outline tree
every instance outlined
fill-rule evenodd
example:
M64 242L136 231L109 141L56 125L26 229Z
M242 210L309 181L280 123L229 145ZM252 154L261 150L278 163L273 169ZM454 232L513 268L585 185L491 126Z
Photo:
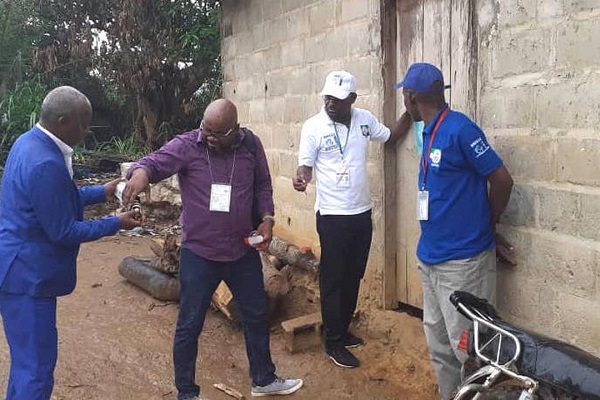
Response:
M150 146L160 145L159 131L170 136L173 129L179 125L193 123L198 112L195 95L220 87L220 73L219 60L220 44L218 26L220 7L219 0L110 0L106 1L86 0L38 0L40 15L45 15L48 40L35 52L36 66L41 71L56 71L60 69L74 71L81 67L102 78L107 86L119 88L132 102L137 114L136 123L138 136ZM93 46L98 38L104 38L100 46Z
M39 36L39 27L34 12L34 7L31 1L25 0L0 0L0 97L4 98L7 92L14 89L15 84L19 83L22 79L26 71L30 52Z

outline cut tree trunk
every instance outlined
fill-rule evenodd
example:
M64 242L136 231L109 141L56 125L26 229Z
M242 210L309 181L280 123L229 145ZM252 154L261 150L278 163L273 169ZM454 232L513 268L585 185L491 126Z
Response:
M268 248L268 252L286 264L302 268L307 271L314 273L317 273L319 269L319 260L317 259L309 248L299 248L278 237L273 237L271 242Z
M269 309L271 315L276 311L282 297L289 293L290 287L287 276L273 266L266 254L261 253L262 268L263 274L263 281ZM238 312L235 306L232 293L224 282L221 282L214 294L211 303L213 307L219 310L230 320L238 320Z

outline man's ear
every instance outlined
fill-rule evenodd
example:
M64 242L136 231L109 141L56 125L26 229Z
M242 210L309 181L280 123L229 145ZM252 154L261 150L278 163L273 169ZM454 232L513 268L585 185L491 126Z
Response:
M68 117L64 115L61 115L57 120L58 124L60 125L64 125L68 124Z
M357 97L357 94L355 93L350 93L349 96L350 100L350 104L352 104L356 101Z

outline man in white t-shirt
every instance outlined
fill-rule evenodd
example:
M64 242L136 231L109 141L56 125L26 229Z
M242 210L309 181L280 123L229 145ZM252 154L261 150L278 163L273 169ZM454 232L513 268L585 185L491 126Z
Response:
M317 189L315 209L321 248L320 283L322 313L326 354L338 366L350 368L359 366L359 360L347 349L363 345L364 341L350 333L348 329L357 304L360 283L365 271L372 238L371 203L367 169L367 158L370 141L383 142L393 145L408 132L412 125L412 118L406 112L392 130L382 124L369 111L352 107L357 98L355 77L345 71L333 71L327 77L321 94L324 100L324 106L319 113L308 119L303 125L299 151L299 166L292 184L297 191L305 191L315 170Z

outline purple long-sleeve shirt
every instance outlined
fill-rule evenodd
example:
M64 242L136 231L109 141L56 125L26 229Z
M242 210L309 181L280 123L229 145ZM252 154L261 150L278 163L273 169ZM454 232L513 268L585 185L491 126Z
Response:
M254 155L245 145L241 144L229 152L219 152L208 149L202 139L202 134L199 129L179 135L160 149L137 162L130 169L127 174L128 179L136 168L142 168L148 172L150 183L156 183L177 173L181 192L183 211L181 216L182 232L182 243L195 254L206 259L217 261L233 261L242 257L249 249L244 240L252 230L252 211L253 199L256 192L257 209L261 214L274 212L273 193L271 178L263 146L258 137L254 135L256 142L256 151ZM209 210L211 184L227 184L231 178L232 185L230 212L217 212ZM255 192L255 171L258 175L256 181L257 190ZM241 129L240 136L246 135L246 131ZM235 154L235 169L231 173Z

